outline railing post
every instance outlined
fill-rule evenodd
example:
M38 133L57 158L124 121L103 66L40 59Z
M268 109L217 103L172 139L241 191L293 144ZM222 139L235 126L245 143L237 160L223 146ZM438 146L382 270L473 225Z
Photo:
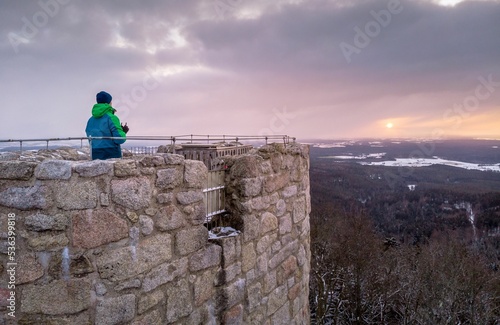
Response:
M92 153L92 138L90 135L88 139L89 143L89 149L90 149L89 151L90 159L93 160Z

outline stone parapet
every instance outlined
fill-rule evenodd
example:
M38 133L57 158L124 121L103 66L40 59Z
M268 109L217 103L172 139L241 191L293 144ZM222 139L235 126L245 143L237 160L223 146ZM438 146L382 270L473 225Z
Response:
M206 208L203 190L207 183L208 171L203 163L172 154L163 154L104 161L51 159L13 160L0 160L0 268L2 275L0 282L0 324L309 324L308 292L310 250L309 227L310 200L309 187L309 148L295 143L287 146L272 144L241 155L225 157L226 209L229 215L220 218L219 222L239 230L239 235L208 240L211 225L205 225Z

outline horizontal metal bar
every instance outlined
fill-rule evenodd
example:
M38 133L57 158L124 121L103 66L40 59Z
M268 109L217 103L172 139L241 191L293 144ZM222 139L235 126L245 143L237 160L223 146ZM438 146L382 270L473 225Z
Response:
M223 185L221 186L215 187L203 189L203 191L204 193L209 192L215 191L218 190L223 189L226 187Z
M287 135L258 136L244 135L182 135L180 136L138 136L116 137L75 137L53 138L38 138L16 139L0 139L0 142L35 142L58 141L87 140L95 139L99 140L104 139L116 139L137 140L156 140L160 141L164 140L179 141L177 140L185 141L189 140L190 141L219 141L242 140L263 140L270 139L274 140L279 139L281 140L286 139L295 141L296 137L291 137Z
M215 212L212 212L206 215L207 218L210 217L226 212L226 211L224 208L223 210L219 210Z

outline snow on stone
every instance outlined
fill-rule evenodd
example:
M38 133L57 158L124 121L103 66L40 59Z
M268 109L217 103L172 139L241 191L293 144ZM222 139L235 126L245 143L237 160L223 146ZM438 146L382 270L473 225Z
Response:
M209 239L219 238L224 237L229 237L236 236L240 234L240 231L237 230L231 227L216 227L209 231Z

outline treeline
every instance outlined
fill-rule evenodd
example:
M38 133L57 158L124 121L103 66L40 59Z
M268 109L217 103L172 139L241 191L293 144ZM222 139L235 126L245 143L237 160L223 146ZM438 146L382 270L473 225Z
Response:
M419 169L410 175L420 180L412 192L402 180L389 185L381 169L355 164L338 164L328 169L324 166L311 168L311 181L312 215L318 218L328 219L329 215L347 207L356 207L365 211L379 233L384 236L394 237L401 242L424 242L435 232L454 230L462 237L472 239L491 237L492 232L499 231L500 223L500 190L490 191L489 186L477 188L478 184L473 182L474 186L444 183L443 179L449 179L453 174L434 176L440 168ZM464 183L471 183L470 179L476 177L476 173L463 170L462 177ZM436 178L434 183L422 180ZM482 177L491 173L482 172ZM496 241L494 236L489 241Z
M461 240L451 230L435 234L424 244L400 243L392 238L381 237L375 230L369 218L360 211L332 215L327 224L313 219L311 223L312 252L310 290L310 303L313 324L497 324L500 317L500 283L499 272L491 264L481 251Z
M437 168L419 169L403 177L392 179L390 185L383 173L388 169L363 166L357 164L311 165L311 247L312 253L310 301L314 324L500 324L500 197L497 175L488 182L483 178L489 174ZM411 192L406 184L417 183L415 190Z

